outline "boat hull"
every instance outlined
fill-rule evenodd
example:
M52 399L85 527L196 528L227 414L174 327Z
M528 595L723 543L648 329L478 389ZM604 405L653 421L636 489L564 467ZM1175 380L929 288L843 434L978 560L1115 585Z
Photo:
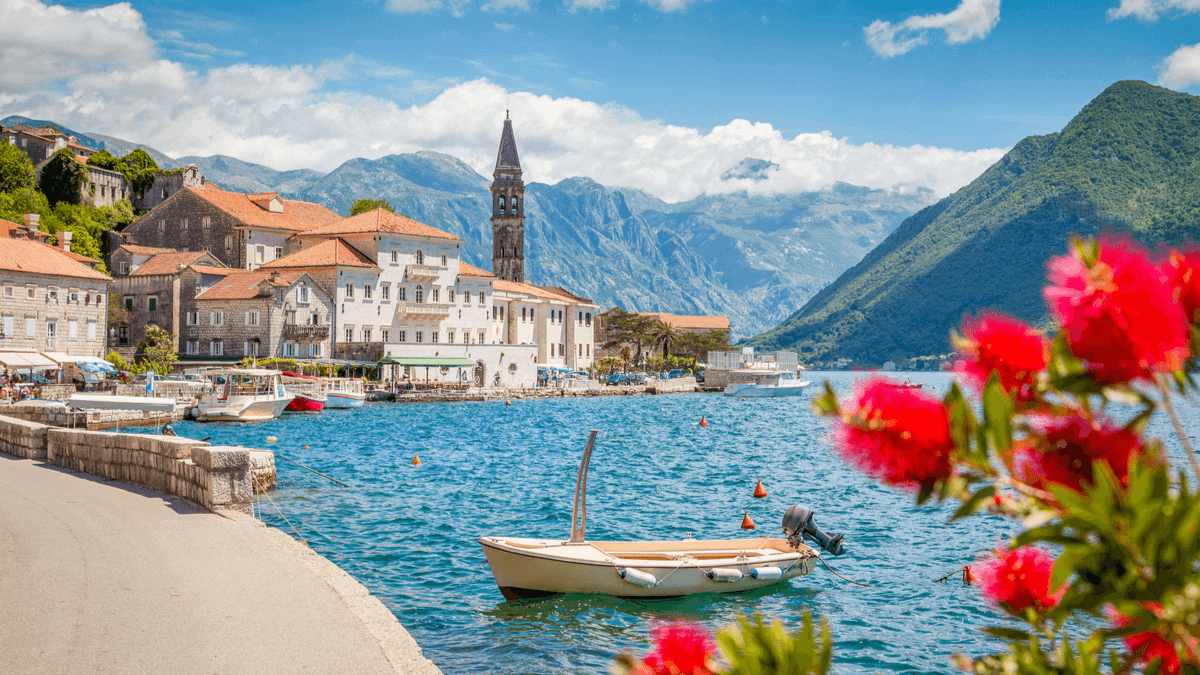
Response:
M202 405L197 407L198 412L196 419L202 422L231 421L243 422L268 420L280 417L283 411L292 399L288 398L257 401L241 406L217 406L209 407Z
M332 409L355 408L362 407L365 401L365 394L349 392L327 391L325 407Z
M531 598L570 593L603 594L621 597L675 597L698 593L724 593L743 592L767 587L810 572L816 563L816 553L805 545L798 550L778 550L787 547L785 540L727 540L703 542L592 542L569 544L554 540L484 537L480 542L499 589L506 599ZM623 579L619 573L620 569L633 569L653 576L657 584L649 587L637 585ZM714 568L739 570L742 575L737 581L726 582L711 580L706 574ZM782 570L781 576L773 579L751 577L751 569L776 566ZM621 547L645 549L631 552L615 551ZM698 550L716 544L721 550Z
M799 396L812 382L805 382L778 386L768 385L756 385L752 384L740 385L729 384L724 391L724 396L751 397L782 397Z
M284 408L285 412L309 413L321 412L324 408L326 404L326 399L322 398L311 397L302 393L296 393L294 399Z

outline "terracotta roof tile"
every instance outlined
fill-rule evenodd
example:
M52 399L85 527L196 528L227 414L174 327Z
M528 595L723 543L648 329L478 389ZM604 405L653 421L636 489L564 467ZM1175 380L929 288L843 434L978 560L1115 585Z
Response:
M340 266L371 268L377 267L371 259L341 239L334 238L289 254L261 266L268 269L285 268Z
M206 179L202 186L202 189L215 191L220 192L226 191L217 184L207 180Z
M249 198L262 196L204 189L184 188L193 194L207 201L236 219L244 226L295 232L305 232L342 220L338 214L321 205L302 201L281 200L284 206L282 213L273 213L258 206Z
M203 274L226 276L239 270L230 268L199 264L194 264L189 266L194 270Z
M273 275L278 272L281 284L270 284L276 287L289 286L305 272L300 271L260 270L234 270L222 280L196 297L196 300L213 300L250 299L258 297L264 282L270 283Z
M0 219L0 237L7 238L26 238L27 232L24 225L22 224ZM39 240L45 240L49 238L49 234L40 229L36 235Z
M71 277L105 281L111 281L110 277L72 259L60 250L42 243L23 239L0 239L0 270L46 275Z
M122 249L132 254L139 255L156 255L162 253L175 253L180 252L175 249L161 248L143 246L131 244L124 244L118 247L118 251Z
M730 330L729 320L727 316L674 315L665 313L649 313L643 312L639 315L655 318L671 327L689 329Z
M459 237L439 230L406 217L383 209L375 209L304 232L307 235L334 235L373 232L385 232L451 240L452 241L462 241Z
M99 263L100 261L72 251L64 251L60 248L52 247L71 258L84 264L91 265Z
M459 276L494 277L493 274L482 269L469 264L465 262L460 262Z
M178 269L180 265L191 265L200 258L210 255L204 251L197 252L184 252L162 253L153 256L131 273L130 276L144 276L174 274Z

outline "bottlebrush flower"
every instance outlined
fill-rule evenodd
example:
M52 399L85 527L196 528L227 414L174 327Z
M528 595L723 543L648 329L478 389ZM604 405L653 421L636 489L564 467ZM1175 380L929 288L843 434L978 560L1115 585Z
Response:
M1051 259L1048 266L1050 284L1043 290L1047 303L1065 331L1071 351L1085 363L1094 380L1100 384L1118 384L1141 378L1150 378L1156 372L1179 370L1188 354L1188 331L1184 315L1174 298L1174 290L1166 272L1151 262L1146 251L1130 241L1102 239L1099 246L1099 258L1091 268L1085 263L1079 250Z
M1019 614L1029 607L1040 613L1057 605L1065 589L1053 593L1050 587L1051 574L1055 561L1047 552L1034 547L1023 547L1011 550L1002 550L978 560L970 568L971 574L979 586L984 597L994 604L1014 614Z
M1177 297L1178 302L1188 322L1194 324L1200 323L1197 313L1200 308L1200 250L1193 250L1185 252L1172 251L1169 260L1169 271Z
M836 444L845 459L868 474L888 484L926 488L951 474L950 457L955 444L950 434L949 418L941 402L937 398L912 389L900 388L887 378L873 377L861 384L854 398L845 406L839 428L835 430Z
M1156 628L1142 632L1129 634L1124 637L1125 646L1138 663L1148 664L1155 659L1159 659L1161 675L1178 675L1181 670L1181 661L1173 644L1162 636ZM1129 625L1134 619L1122 615L1114 609L1110 609L1109 618L1117 628L1121 628ZM1163 607L1157 603L1146 603L1143 607L1157 614Z
M1103 420L1097 425L1076 413L1067 417L1042 417L1035 420L1039 433L1017 443L1014 452L1014 466L1017 477L1028 484L1044 489L1049 484L1058 484L1082 492L1084 483L1091 484L1094 480L1094 462L1106 461L1122 484L1127 484L1130 458L1142 452L1141 440L1134 432L1120 428L1109 420Z
M644 659L640 668L636 671L636 675L711 675L710 660L715 648L714 644L707 632L698 625L686 623L674 623L655 628L652 633L655 644L654 648Z
M1027 401L1033 398L1038 373L1046 368L1048 357L1048 343L1042 335L1024 322L999 314L987 314L975 319L968 319L964 327L964 338L958 344L959 351L965 355L958 367L981 393L992 372L998 373L1001 386L1012 395L1015 391L1018 400Z

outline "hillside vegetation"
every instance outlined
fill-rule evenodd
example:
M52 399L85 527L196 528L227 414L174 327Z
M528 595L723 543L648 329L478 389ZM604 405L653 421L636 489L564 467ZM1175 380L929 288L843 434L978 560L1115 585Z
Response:
M908 218L883 242L780 325L748 342L759 347L796 349L805 361L842 357L870 363L949 352L948 332L967 314L993 308L1033 322L1045 322L1045 308L1040 295L1048 257L1064 252L1070 236L1123 231L1149 243L1200 239L1200 98L1133 81L1113 84L1089 104L1059 133L1027 138L965 188Z

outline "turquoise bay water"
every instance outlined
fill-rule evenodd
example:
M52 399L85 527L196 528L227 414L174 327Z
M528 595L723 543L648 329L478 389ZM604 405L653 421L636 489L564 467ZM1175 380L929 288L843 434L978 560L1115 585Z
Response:
M879 486L843 464L828 443L828 423L810 412L815 386L803 398L746 400L715 395L688 395L444 404L379 404L245 425L178 423L179 434L218 443L270 448L352 486L345 489L284 461L277 461L279 488L259 503L264 521L286 531L298 530L311 546L350 573L382 599L444 673L604 673L616 652L645 650L653 625L681 617L716 629L751 611L797 626L805 609L826 616L833 631L836 673L951 673L948 657L954 653L985 654L1000 648L979 629L1003 620L961 582L930 583L970 562L1013 530L1014 524L985 515L947 525L952 506L915 508L911 495ZM794 502L812 506L823 530L846 533L848 553L829 562L842 575L873 585L868 589L841 581L824 569L761 592L642 602L580 595L507 603L486 568L477 538L487 535L567 538L577 466L590 428L600 430L589 477L589 539L741 538L742 511L748 510L762 534L778 536L783 512ZM854 373L816 374L812 379L830 378L841 396L851 391ZM946 391L948 375L912 374L940 396ZM751 497L759 477L770 492L765 500ZM1170 433L1164 419L1151 426L1160 437ZM1188 409L1189 429L1198 416ZM698 427L702 415L712 426Z

